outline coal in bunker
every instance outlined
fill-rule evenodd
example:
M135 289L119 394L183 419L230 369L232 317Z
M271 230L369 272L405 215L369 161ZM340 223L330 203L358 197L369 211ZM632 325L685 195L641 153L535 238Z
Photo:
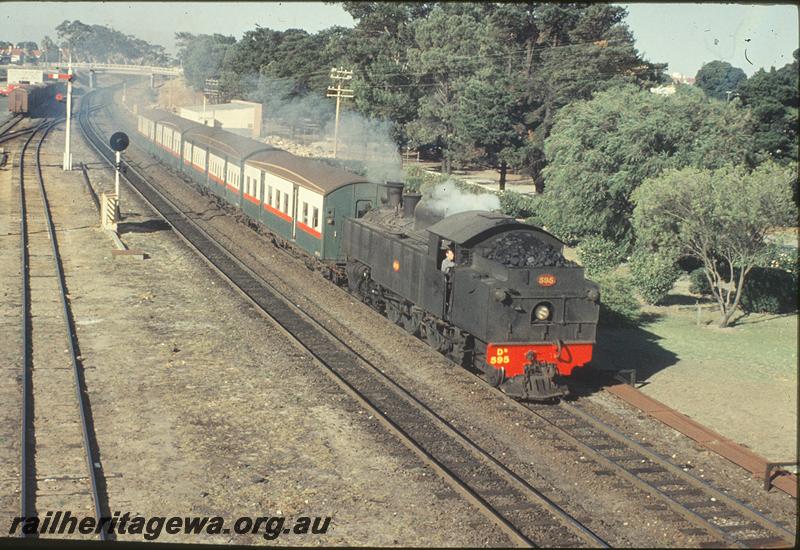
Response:
M513 232L502 234L485 253L486 258L500 263L508 267L572 267L578 265L571 261L565 259L559 248L544 243L529 232Z

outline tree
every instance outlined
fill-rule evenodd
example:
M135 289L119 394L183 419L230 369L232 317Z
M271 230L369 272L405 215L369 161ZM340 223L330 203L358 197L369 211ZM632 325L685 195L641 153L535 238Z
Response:
M518 151L526 137L525 127L522 123L522 114L519 109L518 98L509 90L510 86L505 78L501 77L492 81L476 77L467 82L461 95L454 118L455 142L460 146L461 152L459 160L467 160L487 164L500 170L499 190L504 190L508 165L518 160Z
M45 36L41 41L41 48L45 63L50 62L57 60L58 54L58 48L54 41L48 36Z
M178 51L178 56L182 64L186 81L196 90L203 90L206 79L220 76L223 70L223 62L229 49L235 45L236 41L234 37L217 34L211 35L196 35L185 32L180 32L175 35Z
M629 83L645 88L663 79L664 65L652 64L644 60L635 49L633 36L624 22L627 12L624 8L607 4L555 4L540 4L534 10L536 30L534 36L535 43L529 64L527 46L520 65L528 76L528 105L526 122L530 130L530 145L527 152L526 171L534 178L539 192L543 192L544 182L542 171L546 165L545 141L550 134L557 114L564 106L579 100L589 100L595 93Z
M769 229L791 223L796 212L793 208L788 183L797 172L768 161L751 172L743 166L725 166L714 171L689 167L670 171L645 181L634 193L632 199L635 205L633 220L638 245L647 248L649 252L673 261L683 255L700 260L720 310L719 326L727 327L740 301L744 284L753 267L762 263L769 250L765 237Z
M753 133L753 144L755 152L763 159L771 158L784 164L798 161L798 136L797 127L800 102L798 59L799 49L793 52L794 61L777 70L773 67L769 72L761 69L750 78L740 83L737 91L744 106L752 112L754 124Z
M469 79L474 76L481 67L490 51L486 30L486 24L477 19L474 13L460 12L464 7L460 3L435 7L427 18L416 20L413 25L414 35L414 45L408 51L409 63L417 74L417 84L427 92L419 100L419 110L417 118L406 126L413 144L441 151L443 173L450 173L455 155L456 140L455 123L459 97Z
M354 104L357 110L369 117L392 120L395 124L397 142L404 145L409 141L405 125L417 118L419 110L419 99L430 90L418 86L414 67L408 60L408 49L413 45L414 35L413 23L430 14L433 4L412 2L343 2L342 6L356 21L356 25L343 41L328 44L346 57L345 67L351 68L354 72L352 84L355 94Z
M36 42L30 41L22 41L17 43L16 47L25 51L29 53L34 50L38 50L39 48Z
M681 87L674 96L661 96L628 86L596 94L592 100L571 103L560 111L545 146L548 164L544 171L546 186L539 213L549 229L568 241L576 241L595 234L629 249L633 239L630 221L633 208L630 198L632 193L645 179L655 177L666 169L686 167L714 168L746 158L750 146L748 113L735 105L708 100L703 92L692 87Z
M703 65L698 71L695 78L695 85L701 89L710 97L721 100L727 101L729 97L747 77L743 70L723 61L713 61Z
M74 61L106 62L140 64L167 64L170 60L163 47L156 45L152 45L131 35L126 35L112 28L100 25L87 25L77 20L73 21L65 20L56 27L57 35L63 46L69 49Z

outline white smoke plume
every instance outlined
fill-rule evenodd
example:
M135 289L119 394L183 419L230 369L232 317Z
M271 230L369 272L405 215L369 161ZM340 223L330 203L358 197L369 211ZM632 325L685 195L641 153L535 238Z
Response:
M433 210L443 212L445 216L472 210L500 210L501 206L498 197L491 193L471 192L458 187L455 181L451 179L443 183L423 189L423 200L427 206Z
M332 150L335 127L335 100L312 92L294 96L295 84L291 79L280 79L268 78L262 75L250 76L257 84L255 91L249 94L249 99L262 102L265 121L265 129L268 134L277 127L298 129L305 141L317 144L324 144L326 149ZM342 107L339 124L337 158L362 162L371 181L403 181L404 175L398 147L392 137L393 125L390 121L369 118Z

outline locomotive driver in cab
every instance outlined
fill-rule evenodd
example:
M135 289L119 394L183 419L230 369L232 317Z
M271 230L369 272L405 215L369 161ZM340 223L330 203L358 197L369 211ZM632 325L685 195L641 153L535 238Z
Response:
M455 253L452 247L448 247L445 252L445 256L441 263L440 270L449 276L451 269L456 265L455 261Z

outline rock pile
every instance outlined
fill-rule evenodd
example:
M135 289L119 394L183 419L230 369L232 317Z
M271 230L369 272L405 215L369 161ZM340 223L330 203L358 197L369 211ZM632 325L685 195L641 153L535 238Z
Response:
M490 252L485 256L489 259L498 262L508 267L567 267L576 266L574 262L565 259L558 248L544 243L530 234L522 233L508 233L497 240Z

